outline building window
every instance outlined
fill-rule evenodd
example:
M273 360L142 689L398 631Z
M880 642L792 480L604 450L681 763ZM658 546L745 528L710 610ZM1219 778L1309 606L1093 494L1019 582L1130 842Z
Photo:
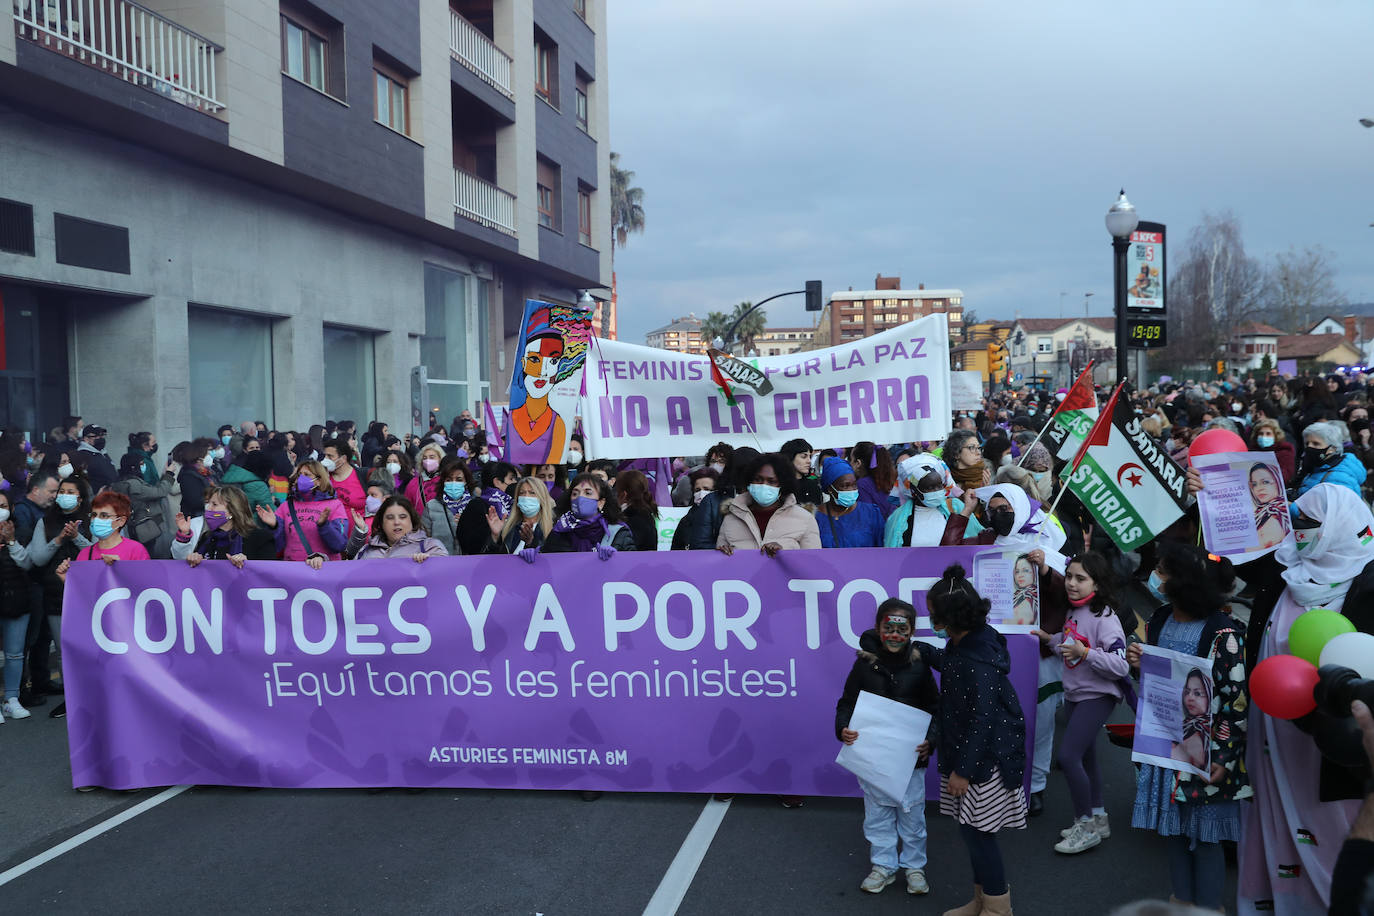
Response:
M430 409L437 412L440 422L446 422L464 409L473 410L490 392L489 310L491 281L428 264L424 268L425 312L425 331L420 340L420 360L427 368L429 379Z
M535 87L536 94L555 108L559 105L558 86L558 46L541 30L536 28L534 33Z
M576 119L579 126L585 131L589 131L589 103L588 98L589 80L579 73L576 77Z
M282 19L283 45L283 57L286 73L322 92L328 92L325 63L327 59L327 41L322 37L283 15Z
M580 243L592 248L591 207L591 191L580 187L578 193L579 237Z
M376 416L374 335L370 332L326 325L323 330L324 352L324 376L323 381L326 417L337 420Z
M396 71L379 63L374 63L374 117L376 121L402 134L409 134L408 97L408 81Z
M272 319L248 314L191 306L188 312L188 339L189 365L196 367L190 378L191 428L195 430L214 430L230 416L260 418L273 427Z
M558 165L540 156L537 161L537 201L540 225L561 232L561 170Z
M1037 338L1037 352L1042 354L1053 352L1053 337L1042 336Z
M587 0L573 0L573 8L576 13L584 22L587 21Z

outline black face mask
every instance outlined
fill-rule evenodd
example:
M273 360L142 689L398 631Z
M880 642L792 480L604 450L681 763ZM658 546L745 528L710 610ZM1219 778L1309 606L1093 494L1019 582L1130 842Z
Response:
M1327 448L1315 448L1308 446L1303 449L1305 467L1315 467L1325 461Z
M999 509L989 513L989 527L1000 536L1008 536L1011 532L1014 524L1015 516L1013 511L1008 509Z
M103 451L106 446L106 437L97 437L92 443L94 448L99 451Z
M156 454L158 450L158 445L154 444L147 449L147 454L151 456Z

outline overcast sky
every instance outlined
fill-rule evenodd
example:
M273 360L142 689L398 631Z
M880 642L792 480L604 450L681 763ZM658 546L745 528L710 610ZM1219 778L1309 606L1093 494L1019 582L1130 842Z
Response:
M689 311L700 315L821 280L826 291L871 288L876 273L902 276L904 288L958 288L981 319L1059 315L1081 315L1086 290L1096 316L1110 313L1111 253L1102 217L1122 186L1144 219L1167 223L1173 259L1204 211L1230 210L1239 218L1248 254L1264 258L1292 246L1323 245L1332 257L1340 286L1352 302L1374 301L1374 134L1357 120L1374 114L1374 3L1364 0L1299 3L1265 0L1155 0L1135 3L888 0L690 0L608 0L612 147L645 191L646 231L617 252L620 339L642 344L645 332ZM771 325L812 323L797 297L767 306Z

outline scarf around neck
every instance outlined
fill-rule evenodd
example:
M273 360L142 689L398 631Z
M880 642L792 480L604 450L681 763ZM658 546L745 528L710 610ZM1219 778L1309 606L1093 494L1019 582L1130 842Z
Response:
M560 516L554 523L552 531L566 534L577 552L590 551L602 541L607 531L606 519L599 513L591 519L583 520L570 511Z

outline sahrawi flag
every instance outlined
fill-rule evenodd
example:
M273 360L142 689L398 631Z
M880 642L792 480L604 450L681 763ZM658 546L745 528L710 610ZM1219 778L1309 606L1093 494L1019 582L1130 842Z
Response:
M1142 429L1128 402L1119 398L1123 387L1119 385L1084 441L1074 461L1067 485L1123 551L1133 550L1153 539L1184 514L1187 507L1186 472L1158 447Z
M1091 377L1093 365L1090 361L1068 392L1064 400L1058 406L1050 421L1047 437L1056 445L1055 456L1068 462L1076 454L1099 416L1099 412Z

